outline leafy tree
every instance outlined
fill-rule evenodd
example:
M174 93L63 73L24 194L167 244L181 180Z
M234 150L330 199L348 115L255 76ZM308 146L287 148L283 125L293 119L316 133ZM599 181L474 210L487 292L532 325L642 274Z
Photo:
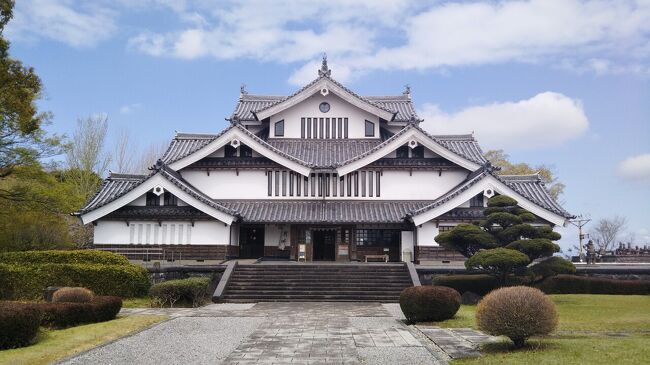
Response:
M544 165L531 166L525 163L512 163L508 154L507 154L502 150L489 150L484 155L493 165L500 168L499 174L508 175L519 175L540 173L539 174L542 180L546 185L552 198L557 201L559 197L564 191L565 185L557 180L551 167Z
M59 138L46 135L43 126L49 122L50 113L38 113L36 102L41 96L42 86L41 81L32 68L23 65L21 61L9 57L9 43L3 36L4 28L11 18L14 0L0 0L0 180L6 179L14 173L17 167L31 165L38 167L39 159L59 153ZM7 190L3 187L0 191L0 201L10 200L17 202L23 201L28 198L23 194L25 189Z
M444 232L435 237L436 242L447 248L456 250L470 259L466 260L466 267L483 269L499 277L504 282L507 275L517 268L524 267L538 259L552 256L555 252L559 252L560 248L554 241L560 239L560 235L548 226L537 227L530 224L536 220L535 216L529 212L517 206L517 201L509 196L499 195L489 199L485 210L483 220L474 224L460 224L450 231Z

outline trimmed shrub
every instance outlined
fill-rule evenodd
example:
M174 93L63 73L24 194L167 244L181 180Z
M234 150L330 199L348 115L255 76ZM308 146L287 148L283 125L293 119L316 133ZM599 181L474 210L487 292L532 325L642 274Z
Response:
M465 266L469 269L481 269L499 276L501 283L505 284L507 275L518 268L525 267L530 261L528 256L516 250L505 248L494 248L480 251L471 257L465 262Z
M33 342L38 332L42 317L42 310L36 306L8 302L6 303L0 303L0 349L7 349L27 346Z
M79 325L79 324L100 322L114 319L119 312L122 306L122 300L120 297L102 296L94 297L92 301L86 303L70 302L46 303L37 304L44 312L42 325L57 328L62 328Z
M482 296L495 289L500 286L498 279L492 275L482 274L478 274L474 275L455 275L435 276L431 279L433 285L449 287L454 289L460 293L471 292L478 294Z
M451 288L442 286L417 286L404 289L400 295L399 301L401 309L409 323L413 323L429 321L440 321L452 318L459 309L461 302L461 296L457 291Z
M574 274L576 271L574 264L567 260L560 257L551 257L534 265L529 268L535 277L540 278L545 278L562 274Z
M68 264L54 264L29 265L21 264L0 264L0 299L24 299L29 300L41 298L43 289L50 286L86 287L98 295L112 295L124 297L138 297L146 295L150 285L148 272L144 268L134 265Z
M162 307L166 305L173 307L175 303L180 301L190 304L194 307L201 305L207 294L207 290L210 283L210 279L206 277L194 277L192 278L166 281L153 285L149 291L149 294L154 302Z
M650 294L650 280L621 280L593 277L587 277L571 275L557 275L545 279L542 283L537 287L548 294L609 294L632 295L646 295Z
M116 265L129 265L128 261L124 256L105 251L91 250L47 250L43 251L32 251L12 252L0 253L0 262L7 264L23 264L27 265L46 264L93 264Z
M88 289L81 287L63 287L54 292L52 298L52 302L73 302L82 303L89 302L94 298L94 293Z
M497 195L488 199L487 206L490 207L506 207L515 206L519 203L516 200L508 196L504 195Z
M534 238L532 239L526 239L513 241L506 246L506 248L516 250L521 252L528 256L531 261L535 260L542 257L550 257L555 253L560 251L560 246L548 239L544 238Z
M548 334L556 328L558 321L558 315L554 303L543 292L538 289L522 286L517 286L498 289L491 292L479 302L476 314L477 323L480 329L489 334L499 336L505 336L511 339L517 348L521 348L529 337Z

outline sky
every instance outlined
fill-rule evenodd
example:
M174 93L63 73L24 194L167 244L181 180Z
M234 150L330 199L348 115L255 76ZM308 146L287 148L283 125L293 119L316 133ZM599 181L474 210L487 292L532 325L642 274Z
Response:
M227 126L225 119L233 112L242 83L250 93L288 95L316 77L322 54L326 52L333 77L362 95L400 94L408 83L424 128L435 134L473 133L484 149L504 149L514 162L551 165L558 179L567 186L560 199L569 212L596 220L619 215L628 218L624 238L632 237L640 244L650 244L650 0L579 1L565 0L495 1L342 0L242 1L212 0L19 0L4 35L11 41L11 55L34 67L46 88L39 107L54 114L49 132L72 135L77 118L105 113L109 119L109 154L119 134L128 131L140 151L170 141L175 131L215 133ZM576 229L561 229L565 249L576 243Z

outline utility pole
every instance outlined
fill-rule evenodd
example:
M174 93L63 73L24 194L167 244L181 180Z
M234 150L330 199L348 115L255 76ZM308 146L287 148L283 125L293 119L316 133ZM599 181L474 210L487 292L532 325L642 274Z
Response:
M583 234L583 230L582 229L587 223L591 221L591 219L589 218L583 218L582 216L578 216L577 219L572 220L568 221L573 225L579 228L579 262L583 262L583 256L584 258L583 249L583 240L584 238L588 238L590 236L587 234Z

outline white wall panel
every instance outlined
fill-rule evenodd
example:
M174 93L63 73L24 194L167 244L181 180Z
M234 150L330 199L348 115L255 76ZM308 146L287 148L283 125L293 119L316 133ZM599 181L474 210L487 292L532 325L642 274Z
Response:
M160 224L153 221L144 221L132 222L128 227L124 221L115 221L99 220L97 226L94 227L94 244L140 244L227 244L230 238L230 227L221 222L203 221L198 221L192 226L190 222L184 221L164 221Z

